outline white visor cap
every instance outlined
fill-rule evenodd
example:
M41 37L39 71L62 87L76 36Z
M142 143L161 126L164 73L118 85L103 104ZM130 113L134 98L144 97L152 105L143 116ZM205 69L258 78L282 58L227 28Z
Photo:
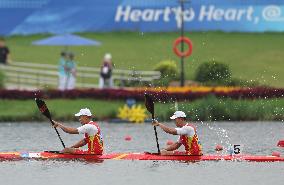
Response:
M173 120L177 118L182 118L180 117L185 118L186 118L186 114L182 111L177 111L173 114L174 115L169 118Z
M91 111L87 108L83 108L85 109L81 109L77 114L76 112L75 116L78 117L83 115L88 116L92 116L92 115Z
M112 55L110 53L106 53L104 57L105 62L106 61L110 61L112 59Z

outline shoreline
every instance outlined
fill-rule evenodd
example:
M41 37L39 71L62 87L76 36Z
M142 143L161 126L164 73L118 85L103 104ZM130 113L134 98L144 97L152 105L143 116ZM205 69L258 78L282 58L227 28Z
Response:
M181 110L183 110L187 113L189 121L280 121L284 121L284 98L248 100L234 100L227 98L217 98L213 96L204 98L193 101L180 101L177 106L175 102L163 103L155 102L155 117L161 121L168 121L168 119L177 107ZM125 105L125 101L119 100L112 101L106 100L84 99L56 99L54 100L46 100L47 105L52 115L53 119L65 121L76 121L74 114L82 108L89 107L94 115L94 120L110 120L117 119L118 108ZM46 121L46 119L39 111L34 101L34 100L2 100L0 102L0 122ZM137 102L137 104L144 108L144 102ZM150 118L150 114L145 110L146 115Z

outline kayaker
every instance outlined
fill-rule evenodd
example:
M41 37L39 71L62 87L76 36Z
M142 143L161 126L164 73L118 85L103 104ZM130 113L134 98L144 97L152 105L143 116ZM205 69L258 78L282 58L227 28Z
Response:
M77 128L74 128L66 126L61 123L54 121L54 125L55 129L57 127L61 128L64 132L71 134L85 134L85 138L81 140L69 148L65 148L62 152L62 153L83 154L95 154L99 155L103 153L103 141L101 136L101 132L100 128L97 123L93 122L92 119L92 115L91 111L87 108L84 108L74 115L79 118L79 122L83 125ZM88 146L88 150L86 151L81 150L78 148L87 144Z
M176 123L177 128L173 128L169 127L164 124L160 123L156 120L152 121L154 126L159 126L161 129L167 133L174 135L179 135L179 137L178 141L170 145L161 151L161 155L202 155L202 148L200 143L198 137L195 126L186 122L186 114L182 111L176 111L170 118L170 119L175 120L175 125ZM185 152L175 151L183 144L185 148Z

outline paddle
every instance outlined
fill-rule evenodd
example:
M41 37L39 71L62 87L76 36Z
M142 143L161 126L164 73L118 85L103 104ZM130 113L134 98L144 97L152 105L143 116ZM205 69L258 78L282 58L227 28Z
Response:
M36 98L35 99L36 103L41 113L49 119L52 125L54 125L54 122L52 120L51 115L48 109L48 108L43 100ZM65 148L65 145L57 129L55 128L54 128L64 148Z
M148 111L151 113L152 117L152 121L154 121L154 103L151 97L147 94L145 94L145 105ZM157 133L156 128L156 126L154 126L154 128L156 140L158 152L160 155L160 150L159 146Z

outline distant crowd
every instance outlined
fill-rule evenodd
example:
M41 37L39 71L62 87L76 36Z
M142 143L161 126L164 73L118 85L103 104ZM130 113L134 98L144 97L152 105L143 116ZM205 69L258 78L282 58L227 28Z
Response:
M62 91L67 90L71 90L75 88L77 73L77 67L75 59L74 61L75 56L73 52L67 51L62 51L61 53L61 57L60 57L58 70L59 78L58 89ZM100 70L99 87L100 88L109 88L113 87L113 81L112 74L113 68L112 57L110 53L106 53L104 56Z
M62 51L60 54L59 64L58 69L58 89L62 91L67 90L71 90L75 88L77 75L77 63L75 60L75 56L73 52L69 51ZM112 56L110 53L106 53L103 58L102 63L100 69L99 88L109 88L113 87L113 79L112 75L114 64L113 66L112 60ZM8 47L7 48L5 40L4 38L0 38L0 65L7 65L11 63L10 51Z

